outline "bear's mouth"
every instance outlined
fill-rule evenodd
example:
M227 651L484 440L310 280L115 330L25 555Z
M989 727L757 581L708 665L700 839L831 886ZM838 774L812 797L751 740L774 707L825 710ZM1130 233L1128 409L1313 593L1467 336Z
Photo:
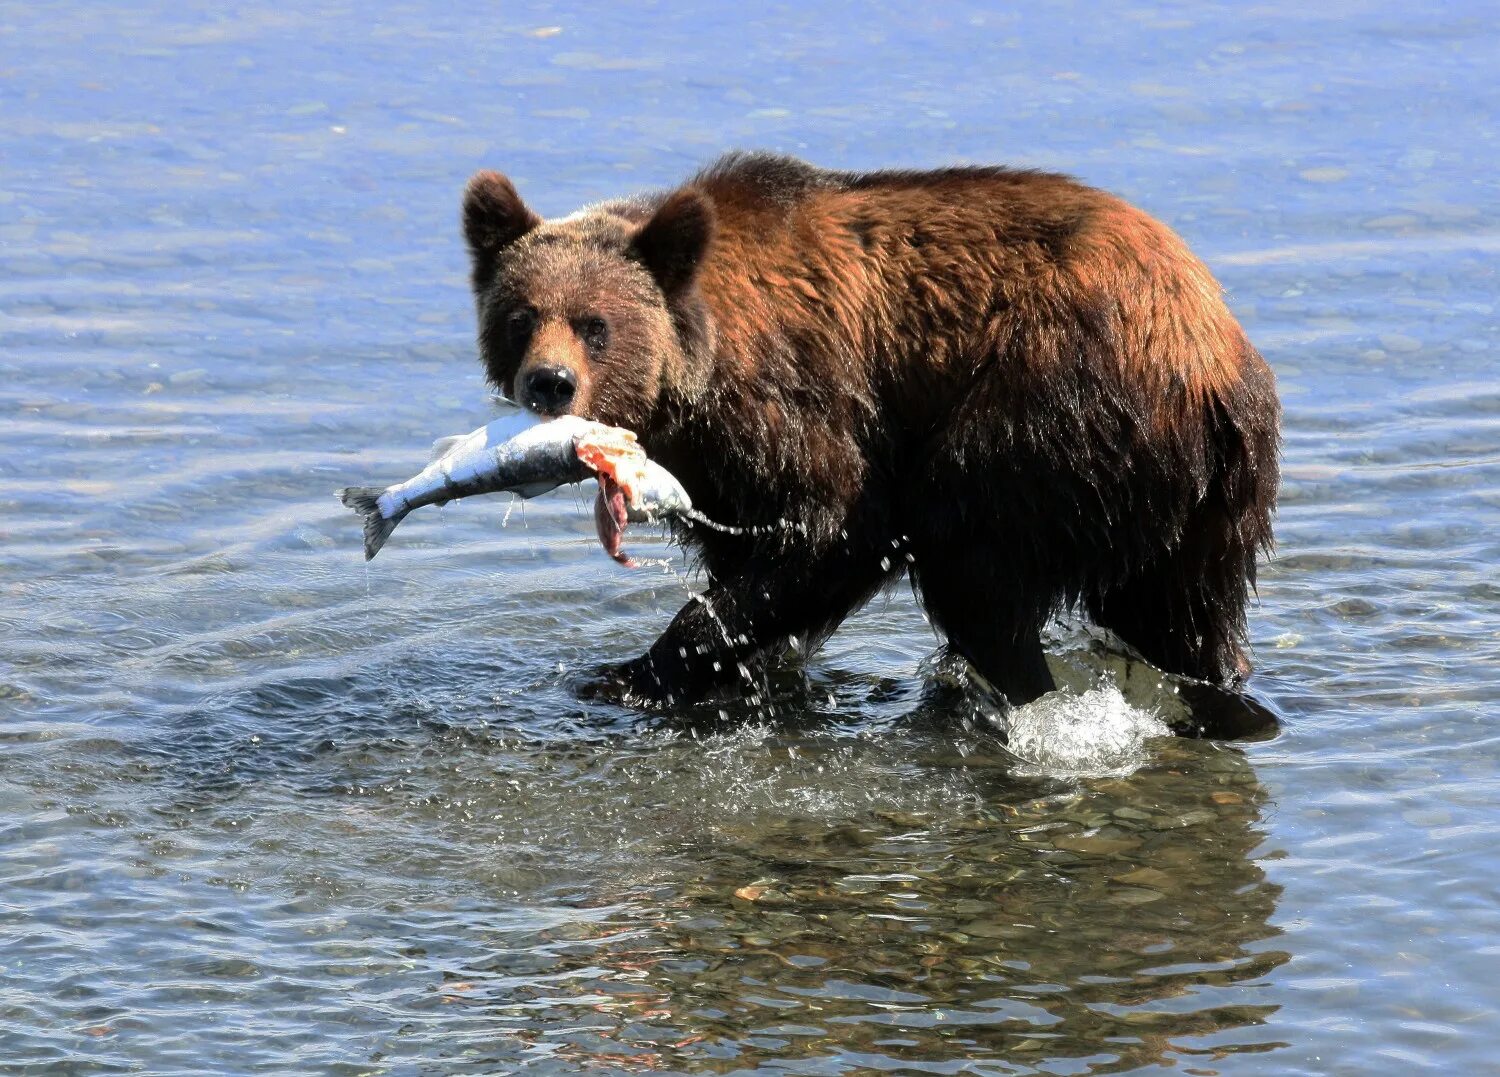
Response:
M622 549L623 537L628 520L625 490L609 475L601 471L597 476L599 488L594 508L596 528L601 543L606 552L616 561L628 567L636 567L636 563Z

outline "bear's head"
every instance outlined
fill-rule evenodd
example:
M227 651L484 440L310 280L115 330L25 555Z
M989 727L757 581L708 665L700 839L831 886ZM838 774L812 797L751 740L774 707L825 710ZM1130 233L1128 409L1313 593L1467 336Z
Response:
M525 205L508 178L485 170L471 179L464 199L463 226L471 257L481 357L489 380L505 395L544 417L571 413L636 430L649 430L665 401L689 402L701 388L710 328L697 285L698 271L713 235L715 213L707 196L689 187L654 202L614 203L546 222Z

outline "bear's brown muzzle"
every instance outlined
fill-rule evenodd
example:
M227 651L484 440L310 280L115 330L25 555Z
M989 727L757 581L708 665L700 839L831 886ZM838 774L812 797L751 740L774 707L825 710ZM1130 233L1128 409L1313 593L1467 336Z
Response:
M512 385L513 397L523 406L540 415L555 416L566 414L581 414L578 409L585 401L589 381L582 343L566 323L550 322L539 327L515 376Z

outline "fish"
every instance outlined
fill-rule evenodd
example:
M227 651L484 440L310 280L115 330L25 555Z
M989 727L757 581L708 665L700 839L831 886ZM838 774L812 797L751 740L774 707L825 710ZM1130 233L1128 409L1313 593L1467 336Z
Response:
M508 491L526 499L562 486L597 477L600 487L594 515L601 543L612 558L631 568L636 564L621 548L627 523L658 522L674 516L689 519L696 515L690 497L670 471L648 457L632 431L571 415L545 420L525 412L499 419L468 434L443 438L434 443L432 460L421 472L398 484L385 487L348 487L337 492L342 503L364 517L364 551L367 562L377 554L400 522L415 509L477 495Z
M597 533L606 551L613 559L627 567L636 567L636 562L624 553L621 546L626 525L631 522L656 522L671 516L690 521L703 519L694 509L690 497L671 473L646 455L633 433L622 428L595 424L574 438L577 457L598 476L599 489L594 511Z

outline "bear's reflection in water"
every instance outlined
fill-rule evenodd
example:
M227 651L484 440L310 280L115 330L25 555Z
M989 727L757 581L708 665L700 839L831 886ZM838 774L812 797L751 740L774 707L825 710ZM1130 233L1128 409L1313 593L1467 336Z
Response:
M655 828L661 848L577 892L578 919L506 944L510 954L547 955L545 970L528 963L529 983L518 983L514 957L500 956L454 972L454 1000L496 1019L494 1042L468 1045L496 1063L540 1052L564 1067L634 1070L838 1073L910 1068L936 1072L1114 1072L1179 1058L1191 1065L1277 1046L1260 1026L1275 1009L1257 985L1288 956L1274 945L1273 915L1280 891L1257 864L1267 797L1242 748L1201 739L1158 737L1143 747L1133 773L1103 777L1028 777L993 735L955 736L952 712L944 729L920 719L851 738L790 719L758 733L699 733L634 756L615 792L636 804L626 829ZM827 780L822 800L800 785ZM900 796L881 797L881 785L903 787Z

